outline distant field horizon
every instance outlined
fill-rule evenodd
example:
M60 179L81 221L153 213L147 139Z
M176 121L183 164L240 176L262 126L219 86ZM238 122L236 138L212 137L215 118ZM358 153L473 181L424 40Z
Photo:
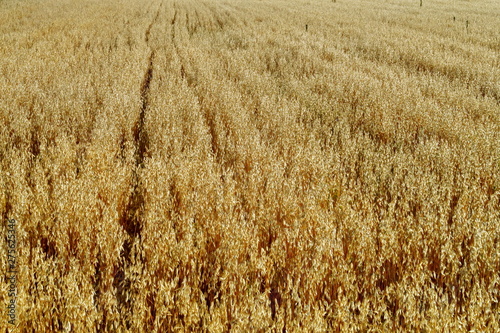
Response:
M5 235L0 256L2 279L0 331L14 332L500 332L500 1L397 0L101 0L0 1L0 231Z

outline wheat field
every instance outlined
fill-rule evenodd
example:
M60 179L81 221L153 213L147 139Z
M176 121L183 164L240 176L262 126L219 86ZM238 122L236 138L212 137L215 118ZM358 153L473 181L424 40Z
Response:
M0 208L2 240L1 332L500 332L500 2L493 0L205 0L5 0L0 2ZM11 228L16 236L15 322L8 322L10 242Z

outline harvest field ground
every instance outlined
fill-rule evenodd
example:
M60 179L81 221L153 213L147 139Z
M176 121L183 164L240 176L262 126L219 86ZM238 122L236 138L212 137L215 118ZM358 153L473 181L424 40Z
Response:
M0 305L2 309L0 331L35 332L500 332L500 2L495 0L422 0L345 0L4 0L0 2L0 210L2 235L15 230L15 297L10 294L10 240L2 236ZM15 299L15 324L10 323L6 307Z

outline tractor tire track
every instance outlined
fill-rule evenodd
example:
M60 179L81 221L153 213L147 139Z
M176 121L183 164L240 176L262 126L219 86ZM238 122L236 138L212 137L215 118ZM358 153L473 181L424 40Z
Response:
M144 40L147 46L150 50L147 60L147 65L140 88L140 99L139 116L132 130L135 148L135 158L132 175L130 194L125 208L120 218L120 223L128 236L124 242L120 254L121 259L119 265L115 270L113 285L117 289L116 296L122 319L128 330L132 327L132 321L135 296L139 290L133 284L141 277L137 275L133 266L142 261L141 254L141 234L143 223L144 191L141 184L141 170L144 169L144 161L149 155L149 140L146 125L147 113L149 109L150 91L151 83L154 76L154 62L156 51L152 46L150 40L152 28L157 24L163 3L161 1L153 19L146 29L144 35Z
M161 9L163 3L160 3L160 4L155 15L155 16L147 28L145 34L145 41L149 46L149 39L152 27L158 19Z
M174 52L180 62L179 75L182 80L185 80L188 86L193 92L199 102L200 108L205 124L208 129L208 133L210 138L210 149L214 157L219 155L217 132L215 121L215 115L212 110L209 109L204 101L204 96L200 92L196 82L189 79L189 71L190 67L188 62L183 55L182 52L179 39L180 37L176 30L181 28L180 26L179 13L180 9L175 1L173 4L174 12L171 22L171 33L170 37ZM186 14L186 28L190 37L188 22L187 13ZM203 4L209 11L213 18L213 12L204 4ZM198 23L202 23L198 15Z
M134 138L136 143L136 166L140 168L144 168L144 159L146 154L149 154L149 143L148 134L145 128L146 111L148 110L149 106L149 101L150 87L153 76L153 64L155 56L155 50L152 50L149 56L148 61L148 66L145 73L141 87L140 93L141 97L141 104L139 118L137 125L137 130L134 134Z

